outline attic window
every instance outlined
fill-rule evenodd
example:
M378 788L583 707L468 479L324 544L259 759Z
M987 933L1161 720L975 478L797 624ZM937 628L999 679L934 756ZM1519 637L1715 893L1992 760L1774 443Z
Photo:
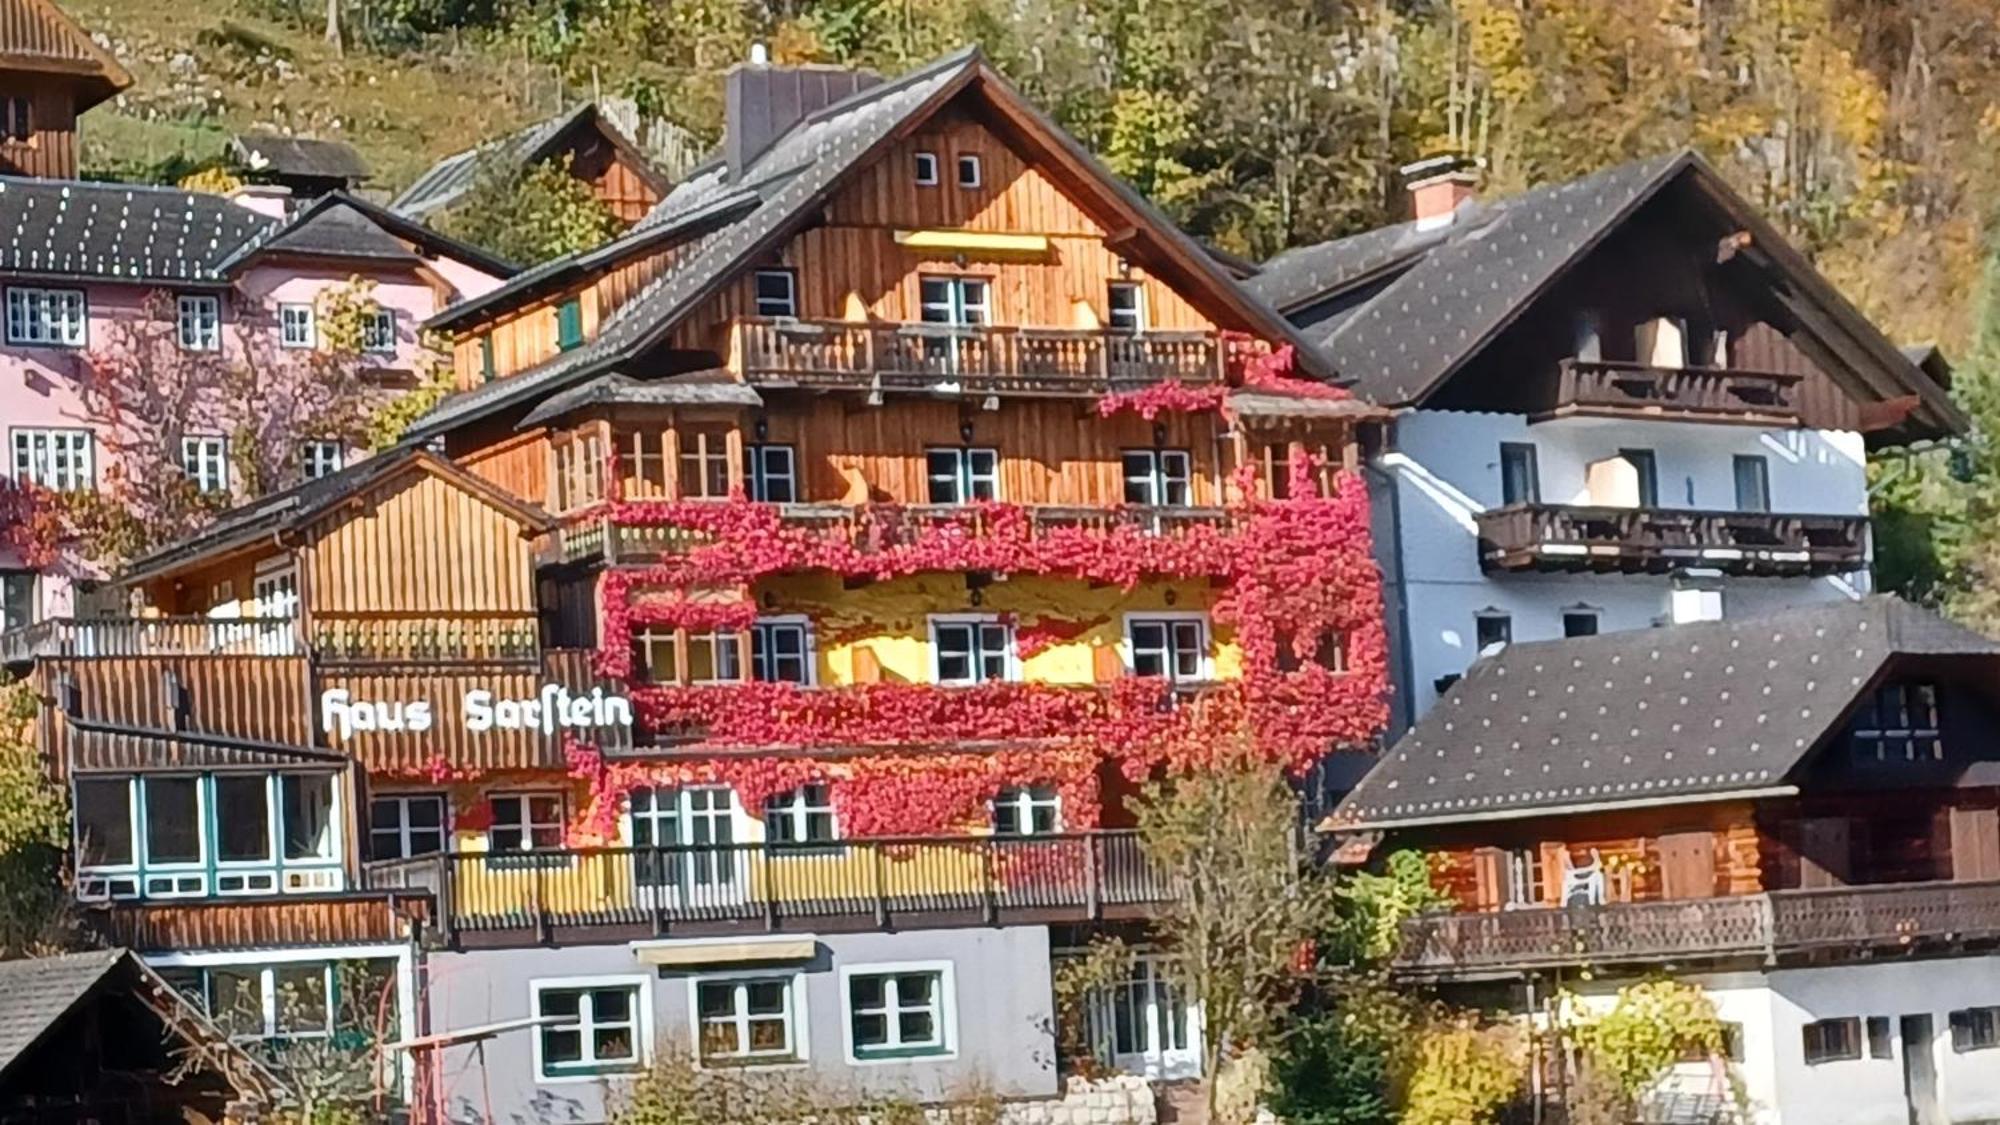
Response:
M1857 710L1849 728L1852 749L1857 762L1910 762L1942 760L1944 756L1939 717L1938 690L1934 683L1905 683L1886 684Z
M939 182L939 167L937 153L925 151L914 153L914 176L916 184L920 186L936 186Z
M968 189L981 187L982 182L982 172L981 159L978 155L962 154L957 157L957 182L959 187Z

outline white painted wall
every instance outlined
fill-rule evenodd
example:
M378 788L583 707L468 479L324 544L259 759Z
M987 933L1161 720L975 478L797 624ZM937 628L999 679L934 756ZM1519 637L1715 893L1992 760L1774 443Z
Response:
M1535 444L1543 502L1587 503L1587 467L1629 447L1654 450L1662 507L1730 510L1735 506L1733 456L1743 453L1767 458L1772 510L1816 514L1867 514L1865 451L1861 435L1842 431L1776 430L1706 423L1568 419L1530 424L1524 415L1418 410L1398 416L1394 449L1377 462L1393 489L1399 544L1380 538L1382 551L1399 547L1406 605L1412 718L1436 702L1435 680L1464 670L1474 660L1475 615L1487 607L1511 614L1516 642L1561 638L1563 609L1582 606L1598 609L1601 632L1649 627L1664 620L1673 579L1663 575L1512 574L1487 577L1478 564L1476 515L1501 505L1500 446L1504 441ZM1837 578L1723 579L1724 614L1733 618L1852 597L1866 591L1866 572Z

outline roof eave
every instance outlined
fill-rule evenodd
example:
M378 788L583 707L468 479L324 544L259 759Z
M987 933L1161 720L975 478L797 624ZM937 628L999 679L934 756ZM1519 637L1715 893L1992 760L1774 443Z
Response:
M1636 809L1748 800L1767 800L1797 796L1800 788L1790 784L1746 789L1698 792L1660 797L1640 797L1559 805L1444 812L1420 816L1392 818L1342 818L1338 809L1318 825L1321 832L1386 831L1579 815Z

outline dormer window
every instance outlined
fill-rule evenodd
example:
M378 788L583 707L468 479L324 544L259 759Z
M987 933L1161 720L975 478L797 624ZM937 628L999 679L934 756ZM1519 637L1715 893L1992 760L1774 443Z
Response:
M1857 762L1901 762L1942 761L1943 755L1937 685L1926 682L1903 682L1883 685L1856 712L1849 726L1850 745Z
M939 182L939 161L936 153L927 151L914 153L913 169L915 183L919 186L936 186Z
M957 159L957 181L959 188L974 189L982 185L982 170L981 159L978 155L962 154Z

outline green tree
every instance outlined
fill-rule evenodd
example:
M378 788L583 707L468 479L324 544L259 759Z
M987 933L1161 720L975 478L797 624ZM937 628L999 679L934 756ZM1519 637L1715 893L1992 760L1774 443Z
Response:
M618 235L623 225L587 184L571 175L568 155L524 167L496 156L483 160L474 187L439 223L448 233L520 264L534 264L598 246Z
M82 939L63 877L68 837L68 808L60 789L50 782L36 744L35 731L40 701L28 682L0 679L0 959L42 955L77 946Z

